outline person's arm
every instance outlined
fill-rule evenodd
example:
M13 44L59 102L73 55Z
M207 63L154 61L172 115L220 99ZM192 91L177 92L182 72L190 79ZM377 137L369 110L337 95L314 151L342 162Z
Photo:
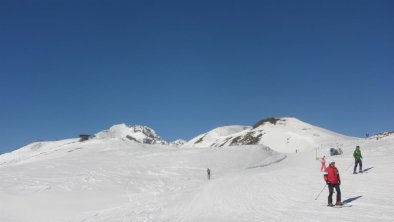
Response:
M329 183L328 180L328 174L326 172L324 175L324 179L327 185Z

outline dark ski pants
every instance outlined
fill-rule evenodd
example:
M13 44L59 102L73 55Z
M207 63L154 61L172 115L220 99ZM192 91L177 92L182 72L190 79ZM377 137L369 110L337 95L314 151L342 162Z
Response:
M356 172L357 165L359 164L359 170L361 173L362 169L362 160L360 159L355 159L354 172Z
M341 202L341 193L340 189L339 184L328 184L329 193L328 200L328 204L332 204L332 196L334 191L334 187L336 191L336 200L337 202Z

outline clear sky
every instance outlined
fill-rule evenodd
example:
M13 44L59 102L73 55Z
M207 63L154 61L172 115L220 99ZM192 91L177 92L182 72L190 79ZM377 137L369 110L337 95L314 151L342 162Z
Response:
M155 129L160 136L169 141L181 138L186 140L220 126L237 124L249 125L268 117L294 116L308 123L350 136L363 137L367 132L371 134L394 129L394 0L321 1L247 0L203 1L163 1L35 0L1 0L0 5L0 152L6 152L38 140L51 140L78 137L81 133L94 134L115 124L145 125Z

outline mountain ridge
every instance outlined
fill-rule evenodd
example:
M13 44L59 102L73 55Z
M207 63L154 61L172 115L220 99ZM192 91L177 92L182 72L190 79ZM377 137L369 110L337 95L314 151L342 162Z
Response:
M94 138L99 139L126 139L140 143L149 144L156 144L166 145L170 144L159 136L157 134L153 129L146 126L136 125L133 126L124 124L118 124L111 127L107 130L102 131L95 134Z
M165 145L184 148L225 147L247 145L262 145L267 146L277 151L288 153L297 152L314 149L324 146L337 147L342 145L335 141L345 141L351 139L362 139L360 138L346 136L302 121L293 117L271 117L260 120L251 126L237 125L221 126L199 135L187 141L180 139L170 142L163 139L150 127L139 125L128 125L124 123L114 125L108 129L97 133L89 140L100 140L105 142L107 140L120 140L144 144L157 145ZM32 149L32 147L39 147L43 144L58 144L58 141L42 141L29 144L18 149ZM394 132L384 132L367 138L370 140L374 139L378 140L394 136ZM63 139L62 141L67 141L71 140L78 143L77 139Z
M265 145L280 152L286 152L288 153L314 149L322 145L329 145L332 141L354 139L354 138L339 134L335 132L306 123L294 117L284 117L280 118L273 117L264 119L249 127L245 127L241 130L232 134L228 133L228 134L215 137L211 135L218 135L217 131L227 129L224 127L216 128L204 134L202 134L192 139L181 147L223 147L245 145Z

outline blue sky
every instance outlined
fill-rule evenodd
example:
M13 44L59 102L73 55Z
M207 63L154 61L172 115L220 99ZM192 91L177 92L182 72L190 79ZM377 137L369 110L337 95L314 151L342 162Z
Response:
M6 152L38 140L51 140L77 137L81 133L93 134L119 123L146 125L154 129L163 138L170 141L178 138L189 139L219 126L236 124L249 125L268 117L293 116L309 123L347 135L361 137L365 135L394 130L394 1L278 1L274 0L250 1L140 1L54 0L5 0L0 2L0 152Z

